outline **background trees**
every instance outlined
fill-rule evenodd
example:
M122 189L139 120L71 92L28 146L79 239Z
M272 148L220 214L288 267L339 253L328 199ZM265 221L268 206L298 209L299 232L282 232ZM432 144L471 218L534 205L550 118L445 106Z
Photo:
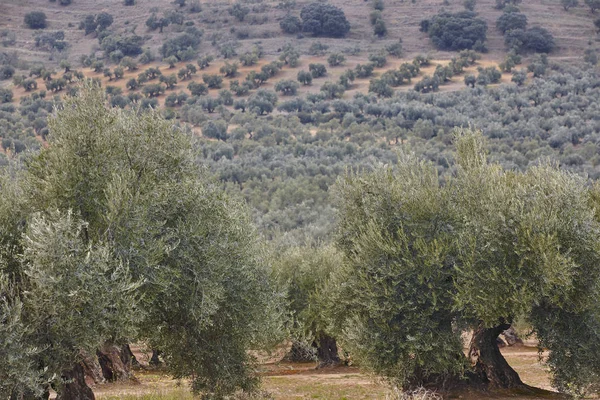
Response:
M315 2L304 6L301 12L300 16L302 20L302 30L315 36L343 37L350 31L350 25L345 16L344 12L339 8L329 4Z
M456 50L471 49L482 50L486 39L487 29L487 23L481 19L477 18L475 13L467 11L456 13L441 13L428 20L421 21L421 30L428 33L434 45L440 49L445 50Z

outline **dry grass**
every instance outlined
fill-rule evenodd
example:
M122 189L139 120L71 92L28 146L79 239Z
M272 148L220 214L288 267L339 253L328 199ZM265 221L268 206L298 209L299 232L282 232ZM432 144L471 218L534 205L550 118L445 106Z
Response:
M231 400L249 400L268 399L279 400L302 399L345 400L365 399L400 400L436 400L440 398L438 394L423 389L410 393L404 393L391 389L384 383L362 372L357 367L343 367L315 370L315 363L269 363L261 366L262 388L268 395L263 393L256 397L235 397ZM109 384L95 386L94 391L98 399L109 400L123 399L130 400L138 399L145 400L153 400L192 399L185 382L180 384L161 373L148 372L137 374L141 384ZM516 347L502 350L507 360L517 371L525 383L545 389L551 389L548 373L540 361L536 349L529 347ZM493 398L498 400L541 399L546 397L518 395L511 393L486 394L465 392L458 397L467 400L477 400L483 398Z

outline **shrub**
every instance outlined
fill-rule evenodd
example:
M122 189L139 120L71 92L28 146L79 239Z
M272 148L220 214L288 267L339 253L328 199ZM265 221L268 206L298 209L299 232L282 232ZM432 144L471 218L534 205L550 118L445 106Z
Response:
M15 71L14 67L13 67L9 65L5 65L0 67L0 80L4 80L9 79L13 77Z
M561 0L561 4L566 12L567 11L572 7L575 7L579 5L578 0Z
M205 84L194 82L190 82L187 87L190 91L193 96L203 96L207 94L208 92L208 88Z
M309 64L309 70L312 75L313 78L317 78L325 76L327 72L325 65L318 63L313 63Z
M24 18L24 23L31 29L43 29L47 27L47 22L45 13L38 11L32 11L34 12L27 13Z
M474 11L476 4L476 0L464 0L464 3L463 3L466 10L470 11Z
M223 66L221 66L219 71L227 77L235 77L237 74L239 66L237 63L230 63L226 61Z
M373 28L374 34L379 37L383 37L387 35L387 29L385 23L383 19L378 19L374 25Z
M0 103L8 103L12 102L13 96L13 91L7 88L0 88Z
M396 57L400 58L401 57L403 53L402 41L400 38L400 40L394 43L390 44L385 47L387 54Z
M380 68L384 67L387 62L387 58L386 58L385 54L379 53L375 53L377 54L370 54L368 58L369 60L375 67Z
M333 67L342 65L346 61L346 57L342 54L338 53L331 53L327 59L329 66Z
M235 3L233 6L228 9L229 14L233 16L239 21L243 21L248 14L249 14L250 10L247 6L246 8L242 3Z
M299 85L296 81L290 80L282 80L278 82L277 82L275 86L275 91L280 92L284 95L289 96L296 96Z
M299 18L288 13L280 22L280 26L283 31L290 34L295 34L301 31L302 27L302 23Z
M343 37L350 31L350 25L343 11L339 8L329 4L316 2L307 5L301 10L302 28L303 32L311 33L316 36Z
M441 50L456 50L471 49L482 43L486 41L487 25L483 19L476 18L476 13L465 11L453 14L445 12L437 15L429 20L425 20L421 22L421 29L428 33L434 45Z
M510 30L517 29L526 29L527 25L527 18L524 14L517 12L505 12L497 19L496 24L497 27L503 34Z
M221 76L213 74L204 74L202 78L203 78L204 83L209 87L207 88L214 89L221 88L223 80Z
M305 71L299 71L297 76L297 80L304 85L311 85L312 83L313 78L312 73Z
M184 51L187 50L192 50L192 52L196 49L200 42L200 34L184 33L172 39L168 39L168 40L164 42L160 49L161 55L165 58L172 56L176 56L179 60L183 60L189 57L183 57Z
M222 120L215 121L209 120L202 125L202 132L203 136L216 139L225 141L227 137L227 123Z

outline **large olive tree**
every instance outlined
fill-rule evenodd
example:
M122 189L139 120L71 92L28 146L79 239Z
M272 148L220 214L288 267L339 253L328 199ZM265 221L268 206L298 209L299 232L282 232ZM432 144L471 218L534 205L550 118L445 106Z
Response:
M561 391L579 394L596 387L600 370L598 296L600 277L600 225L595 214L596 196L586 186L584 179L545 164L520 172L506 171L486 160L482 134L468 130L458 132L456 173L441 180L432 164L406 157L393 167L382 167L369 174L347 174L338 182L339 216L338 244L345 256L344 268L332 281L335 324L346 346L375 371L406 387L431 383L440 387L463 380L492 388L521 388L526 387L498 350L496 338L517 319L526 318L540 341L539 347L550 349L548 362L556 387ZM464 354L460 334L465 331L474 332L467 358Z
M64 104L49 120L49 146L28 161L14 192L21 197L19 202L6 200L7 204L23 204L11 214L0 213L0 219L12 222L13 230L0 230L0 254L8 254L0 268L19 296L4 296L8 315L17 314L19 301L23 303L24 325L33 338L40 336L41 354L33 356L35 367L46 371L41 378L54 374L68 378L67 385L52 381L63 398L93 398L77 369L82 353L103 345L99 354L135 339L141 339L160 349L170 371L176 378L190 378L193 390L218 396L240 389L250 389L257 383L248 349L257 349L269 341L278 327L277 297L272 288L264 248L243 204L226 196L197 164L192 136L154 112L128 111L108 107L102 90L90 83L83 86L76 97L66 98ZM31 388L20 386L18 390L26 393ZM115 360L110 354L100 360ZM68 275L78 278L63 281Z

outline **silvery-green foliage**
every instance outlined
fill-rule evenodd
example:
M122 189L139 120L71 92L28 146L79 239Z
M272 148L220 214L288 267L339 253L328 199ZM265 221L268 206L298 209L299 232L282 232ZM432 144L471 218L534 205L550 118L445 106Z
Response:
M135 324L136 290L138 285L130 279L128 268L119 260L115 259L109 247L84 240L87 223L78 219L70 212L49 211L45 213L36 213L31 216L26 233L23 238L22 270L27 279L26 290L23 294L24 317L30 332L27 343L41 349L36 356L37 365L44 365L47 380L57 379L63 371L71 369L73 364L80 360L82 350L91 354L107 339L131 336L130 328Z
M524 172L508 171L487 160L483 135L470 129L456 131L457 171L442 184L432 164L405 157L395 167L382 167L369 174L348 174L339 180L337 187L340 218L337 241L346 259L332 298L335 325L350 348L371 369L394 380L401 387L410 387L460 374L465 361L459 336L461 329L483 325L489 327L523 318L527 320L540 341L540 348L551 351L547 362L553 375L554 385L563 392L578 395L598 389L600 366L600 318L598 311L600 280L600 223L596 216L597 189L590 190L583 178L543 163Z
M44 381L43 376L43 370L38 369L35 362L36 357L42 349L35 347L30 340L32 329L26 322L23 315L23 304L14 285L10 280L8 276L0 271L0 360L0 398L8 398L12 395L23 395L26 391L41 395L41 386Z
M195 162L192 136L153 111L139 112L109 108L101 90L87 83L78 96L68 99L49 122L50 146L28 163L28 195L33 206L39 210L58 209L64 213L69 210L82 221L76 228L88 243L99 243L105 254L129 267L134 282L141 284L134 293L141 298L135 311L117 314L139 329L136 337L122 330L104 339L121 340L140 338L160 349L170 371L178 378L191 378L193 390L219 395L253 387L258 380L252 372L252 359L246 350L270 344L279 337L280 298L271 285L267 256L259 235L251 223L245 205L225 195L217 184Z

